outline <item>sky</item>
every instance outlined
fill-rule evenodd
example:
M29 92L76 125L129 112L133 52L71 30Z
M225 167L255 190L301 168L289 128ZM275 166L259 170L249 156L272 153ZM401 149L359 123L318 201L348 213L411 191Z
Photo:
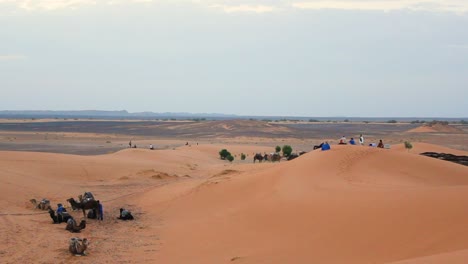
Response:
M423 117L468 117L468 0L179 0L108 0L98 1L76 0L0 0L0 110L115 110L167 112L215 113L270 116Z

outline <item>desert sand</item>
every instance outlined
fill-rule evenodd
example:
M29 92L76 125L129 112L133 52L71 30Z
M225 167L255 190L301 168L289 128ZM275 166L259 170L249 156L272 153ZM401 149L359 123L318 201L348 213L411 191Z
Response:
M412 150L407 152L402 145L393 145L391 150L359 146L333 146L331 151L312 151L294 160L275 163L252 164L253 152L270 152L271 146L201 144L162 150L125 149L112 154L86 156L46 153L0 151L0 232L4 241L0 246L0 263L464 263L468 257L468 167L419 155L423 151L443 151L466 156L467 152L425 143L415 143ZM104 205L104 221L89 220L87 228L79 234L72 234L65 230L65 224L53 224L48 214L33 208L28 199L45 197L51 200L53 208L58 203L67 204L66 199L76 196L90 190ZM68 239L74 236L86 237L91 241L87 256L77 257L68 253ZM219 159L218 152L225 147L235 155L248 154L247 160L230 163ZM137 219L125 222L116 219L120 206L129 209ZM82 217L82 211L76 211L71 213L77 220Z

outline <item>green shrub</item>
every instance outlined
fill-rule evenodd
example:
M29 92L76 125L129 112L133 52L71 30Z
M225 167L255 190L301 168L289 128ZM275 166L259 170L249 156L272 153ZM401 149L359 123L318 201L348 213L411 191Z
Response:
M246 159L246 155L243 153L241 153L241 160L245 160Z
M228 150L227 152L227 149L222 149L219 153L221 159L224 160L229 156L231 156L231 154Z
M235 158L231 155L229 155L225 158L229 161L232 162L234 159Z
M288 145L284 145L282 149L283 155L285 157L289 157L289 156L292 152L292 147Z
M275 152L280 152L281 151L281 147L280 146L276 146L275 148Z

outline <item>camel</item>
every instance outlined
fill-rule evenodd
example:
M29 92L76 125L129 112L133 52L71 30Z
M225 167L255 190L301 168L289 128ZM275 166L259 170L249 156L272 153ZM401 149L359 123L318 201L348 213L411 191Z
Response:
M74 237L70 239L69 244L69 252L75 255L87 255L86 250L89 244L88 240L85 238L81 239L81 238Z
M308 152L302 151L298 153L293 153L288 156L287 160L289 161L294 159Z
M83 213L83 218L86 218L86 214L85 210L94 209L95 209L98 215L98 220L99 218L99 203L95 200L89 200L85 202L77 202L73 199L75 198L70 198L67 200L71 205L71 206L75 208L82 209Z
M256 153L253 160L254 164L256 161L257 160L261 163L264 158L263 157L260 153Z
M268 161L274 162L276 161L280 162L281 158L281 155L277 153L272 153L274 154L265 154L265 155L264 159Z
M81 230L86 228L86 221L84 220L81 221L79 225L77 225L75 220L73 218L69 218L71 219L68 219L67 224L65 229L71 232L75 233L79 233Z
M50 207L50 202L49 200L44 198L38 204L36 199L30 199L30 201L34 206L36 209L47 210L48 210L48 207Z

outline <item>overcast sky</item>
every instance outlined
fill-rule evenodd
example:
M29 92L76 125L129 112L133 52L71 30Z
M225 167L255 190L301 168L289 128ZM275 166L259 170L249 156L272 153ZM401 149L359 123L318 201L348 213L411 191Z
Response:
M110 1L60 0L0 0L0 72L1 110L116 110L166 112L218 113L249 115L405 117L468 117L468 0L230 0L118 0Z

